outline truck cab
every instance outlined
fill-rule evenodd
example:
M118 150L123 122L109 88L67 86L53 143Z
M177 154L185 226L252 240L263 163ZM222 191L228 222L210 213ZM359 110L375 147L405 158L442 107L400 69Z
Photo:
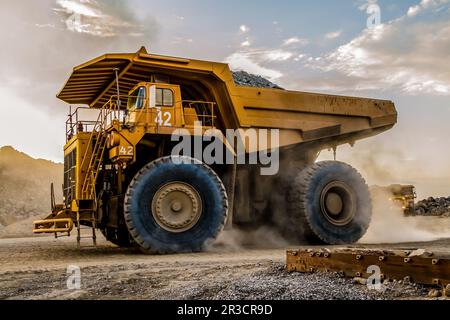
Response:
M210 102L182 100L180 86L171 84L145 82L141 82L130 91L127 97L126 116L125 123L131 125L136 125L144 123L148 126L154 126L158 128L192 128L196 122L201 122L202 127L214 127L214 104Z

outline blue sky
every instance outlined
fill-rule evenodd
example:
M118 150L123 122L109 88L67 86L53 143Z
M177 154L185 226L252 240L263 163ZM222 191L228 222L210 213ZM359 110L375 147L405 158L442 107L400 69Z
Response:
M24 0L20 1L0 1L0 39L4 45L0 54L0 93L4 100L0 107L0 145L11 145L34 156L61 161L67 106L54 97L73 67L104 52L134 52L142 45L156 53L228 62L235 69L243 69L261 74L289 89L393 99L399 111L399 123L393 131L363 142L352 149L343 146L338 153L340 158L356 166L368 176L371 183L383 183L392 181L420 183L434 193L446 194L446 185L425 186L430 176L436 181L450 177L447 164L449 156L450 82L450 0L405 0L399 1L377 0L266 1L246 0L235 1L191 0L156 1L140 0ZM367 8L370 4L380 6L381 26L367 29ZM81 19L73 25L67 23L76 13ZM22 126L18 127L16 118L22 119ZM331 156L325 152L323 158Z
M193 39L208 49L206 55L216 54L220 56L225 48L230 47L240 40L236 35L236 28L243 24L250 28L250 36L254 41L255 45L276 46L283 40L294 36L309 39L313 42L309 49L314 53L320 53L332 48L338 44L349 41L359 34L366 26L367 13L359 8L366 2L362 1L342 1L330 0L308 1L259 1L255 0L239 1L233 0L224 2L207 0L158 2L151 4L144 0L136 0L137 6L148 7L163 23L165 29L172 34ZM418 1L379 1L383 21L389 21L404 15L411 6L415 5ZM339 40L327 42L321 41L325 34L341 30L342 34ZM211 37L220 37L211 44Z

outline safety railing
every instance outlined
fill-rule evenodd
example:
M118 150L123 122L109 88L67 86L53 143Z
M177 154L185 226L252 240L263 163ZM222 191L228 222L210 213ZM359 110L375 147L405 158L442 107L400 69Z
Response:
M93 126L89 141L80 167L84 169L87 164L87 173L82 188L82 195L85 200L96 200L95 186L97 178L102 162L103 157L106 147L107 140L104 132L115 120L120 121L123 116L124 111L120 109L121 101L118 96L112 96L108 102L99 110L98 117Z
M66 143L79 133L86 132L104 131L116 120L122 123L129 122L136 126L143 125L150 127L157 127L162 125L157 120L162 110L167 111L167 107L162 107L149 108L147 99L141 100L142 108L129 110L119 107L118 101L125 102L132 96L121 95L119 100L116 95L110 98L107 103L105 103L101 109L94 109L86 107L78 107L73 112L71 111L66 122ZM203 127L215 127L217 118L215 109L216 103L212 102L188 100L182 100L181 103L176 103L172 110L180 112L182 120L181 126L189 126L199 121Z
M99 110L92 109L85 107L77 107L74 112L70 111L68 118L66 121L66 142L70 140L74 136L79 133L84 132L92 132L95 126L97 116L93 115L91 118L93 119L85 119L89 116L80 114L85 113L92 113L99 112Z
M216 118L215 111L216 103L212 102L198 101L187 100L183 100L182 103L183 116L185 123L191 123L197 121L201 122L202 126L207 127L215 127L217 116ZM189 113L185 111L190 109L195 111L195 113Z
M91 132L104 130L111 125L114 120L123 121L125 116L125 111L119 107L117 96L112 96L108 102L104 104L101 109L94 109L86 107L79 107L69 113L68 119L66 121L66 142L70 140L75 135L84 132ZM121 99L126 97L124 95Z

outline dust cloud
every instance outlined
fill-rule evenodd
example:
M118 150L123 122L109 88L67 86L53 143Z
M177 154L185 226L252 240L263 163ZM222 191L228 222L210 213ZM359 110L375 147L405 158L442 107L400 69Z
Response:
M216 241L207 248L208 251L221 252L237 252L246 249L269 249L284 248L290 244L275 230L267 226L263 226L255 230L245 230L234 227L230 230L225 230L221 233Z
M449 180L443 177L450 177L450 171L441 164L441 159L423 159L419 157L413 158L408 151L382 140L370 140L360 142L356 148L342 147L338 150L338 160L348 163L357 169L365 179L369 186L387 186L393 184L415 184L418 197L417 201L430 196L448 196ZM402 208L388 199L393 195L387 193L383 194L379 190L376 195L372 193L373 216L371 224L367 233L360 243L399 243L421 241L430 241L450 237L450 219L435 217L405 217ZM330 155L325 152L321 155L320 160L330 159Z
M360 242L365 244L390 243L402 243L420 241L432 241L450 237L450 219L437 217L405 217L402 208L394 203L389 199L392 195L385 191L372 191L372 198L373 214L371 224L367 233Z

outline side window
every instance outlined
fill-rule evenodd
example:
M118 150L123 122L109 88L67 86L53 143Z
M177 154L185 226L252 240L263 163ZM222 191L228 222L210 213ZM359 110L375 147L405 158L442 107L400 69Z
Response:
M164 89L163 92L163 104L164 106L168 106L172 107L174 103L173 102L173 94L172 90L168 89Z
M168 89L157 88L156 101L156 105L160 107L171 107L174 105L174 101L173 94L172 90Z
M161 106L163 106L163 89L159 89L159 87L156 91L156 105L160 107Z
M140 87L138 93L138 95L136 104L136 108L138 109L142 109L144 107L146 95L146 88L144 87Z
M128 99L127 108L130 109L139 109L143 108L145 104L146 94L146 89L145 87L141 87L132 92Z

